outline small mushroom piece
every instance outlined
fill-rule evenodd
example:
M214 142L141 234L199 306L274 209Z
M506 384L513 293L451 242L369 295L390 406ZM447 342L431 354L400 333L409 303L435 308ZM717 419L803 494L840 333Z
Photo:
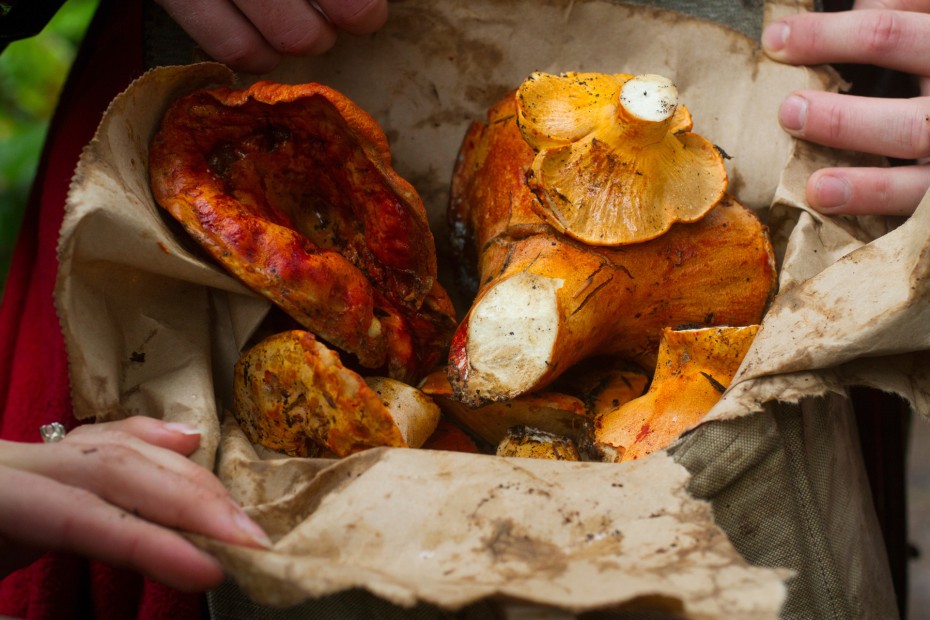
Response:
M365 382L381 399L383 404L399 429L407 447L420 448L436 430L442 413L437 404L419 389L397 380L386 377L366 377Z
M551 389L579 398L584 404L588 417L594 420L605 412L616 408L635 398L642 396L650 382L650 378L645 371L624 359L615 357L596 356L583 360L569 369L552 384Z
M593 437L591 424L586 415L584 403L576 397L552 391L544 391L522 395L510 400L495 402L473 408L467 406L455 398L445 371L437 371L427 376L421 384L420 389L435 400L447 416L491 445L496 445L503 440L509 429L518 426L529 426L541 431L569 437L584 445L590 444Z
M311 333L299 329L275 334L263 340L241 355L234 368L234 415L250 442L293 456L312 456L343 457L375 446L414 447L426 439L438 423L439 409L424 395L419 398L396 384L382 379L372 380L373 388L357 373L343 366L337 354L317 340Z
M497 456L576 461L582 460L578 449L572 440L567 437L526 426L516 426L508 430L495 451Z
M702 218L724 195L727 188L727 175L721 153L712 143L692 131L691 114L678 101L678 93L673 83L664 76L584 73L547 74L533 72L517 90L517 122L525 139L536 152L527 182L539 199L540 214L556 229L584 243L601 246L637 243L663 235L675 222L693 222Z
M722 327L664 331L653 381L646 394L600 416L596 422L595 443L600 446L617 451L622 461L637 459L668 446L685 432L695 427L719 400L733 379L758 330L758 324L744 327Z
M421 447L423 449L448 451L477 454L481 451L474 439L454 423L445 417L441 417L436 429Z

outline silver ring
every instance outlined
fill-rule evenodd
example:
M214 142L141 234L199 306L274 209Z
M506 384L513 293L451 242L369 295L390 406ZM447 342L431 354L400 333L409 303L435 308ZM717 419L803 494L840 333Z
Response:
M53 443L63 440L66 434L66 430L64 426L56 421L50 424L40 426L39 431L44 443Z

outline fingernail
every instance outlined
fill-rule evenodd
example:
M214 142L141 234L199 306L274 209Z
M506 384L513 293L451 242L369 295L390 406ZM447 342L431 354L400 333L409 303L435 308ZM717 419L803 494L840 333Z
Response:
M801 131L805 127L808 111L808 103L806 99L797 95L789 95L782 103L779 110L779 122L787 131Z
M815 208L819 210L826 210L835 209L843 206L848 203L851 197L851 187L846 179L828 175L824 175L815 181L814 189L814 193L816 200Z
M202 435L201 431L197 428L189 424L176 422L170 422L165 424L165 429L185 435Z
M273 543L261 527L253 521L241 507L234 503L234 522L238 529L245 534L254 542L260 546L266 548L272 547Z
M777 22L768 26L763 32L761 39L762 44L764 49L769 52L778 52L784 49L788 37L790 32L790 27L785 22Z

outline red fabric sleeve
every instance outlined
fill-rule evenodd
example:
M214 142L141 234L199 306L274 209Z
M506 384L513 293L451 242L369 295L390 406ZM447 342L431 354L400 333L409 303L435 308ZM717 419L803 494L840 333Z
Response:
M108 103L142 73L142 0L102 0L66 83L50 128L14 254L0 310L0 438L19 441L39 441L38 426L57 420L72 429L76 423L72 414L65 348L53 302L53 292L56 275L58 236L71 177L83 147L89 142ZM170 618L180 620L201 618L202 596L183 594L129 572L68 555L52 553L0 581L0 614L17 618L58 620L93 618L112 620Z

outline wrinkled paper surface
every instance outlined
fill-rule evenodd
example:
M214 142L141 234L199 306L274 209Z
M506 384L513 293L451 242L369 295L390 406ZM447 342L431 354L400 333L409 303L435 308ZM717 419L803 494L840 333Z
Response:
M646 601L699 618L775 618L784 599L787 571L750 566L737 554L713 520L709 505L686 494L687 471L661 452L633 464L558 463L414 450L374 450L337 462L279 458L249 444L234 423L221 421L230 401L232 365L269 306L209 262L154 205L147 184L147 145L166 106L183 92L236 79L224 66L205 63L150 71L113 102L76 170L61 236L57 303L69 352L76 415L99 421L143 414L196 424L205 434L195 460L213 469L276 542L269 552L203 541L254 600L276 606L360 586L402 606L424 601L452 609L489 597L502 597L577 611ZM928 344L926 295L928 200L910 221L896 229L883 219L826 219L803 205L803 184L810 171L825 164L852 162L852 156L794 142L776 124L777 105L790 92L798 88L838 89L841 83L831 71L783 66L767 59L752 40L717 25L658 10L600 1L477 0L469 3L409 0L392 3L388 26L371 38L343 37L333 51L317 59L292 59L266 78L289 82L321 81L343 92L375 116L389 135L396 169L419 190L429 211L441 261L446 257L445 209L453 162L467 125L533 70L660 73L674 80L699 132L727 152L731 192L769 221L783 261L780 292L734 384L710 417L725 418L750 414L772 399L789 402L863 383L898 392L924 412L930 383L923 357ZM772 13L802 10L794 2L773 3Z

